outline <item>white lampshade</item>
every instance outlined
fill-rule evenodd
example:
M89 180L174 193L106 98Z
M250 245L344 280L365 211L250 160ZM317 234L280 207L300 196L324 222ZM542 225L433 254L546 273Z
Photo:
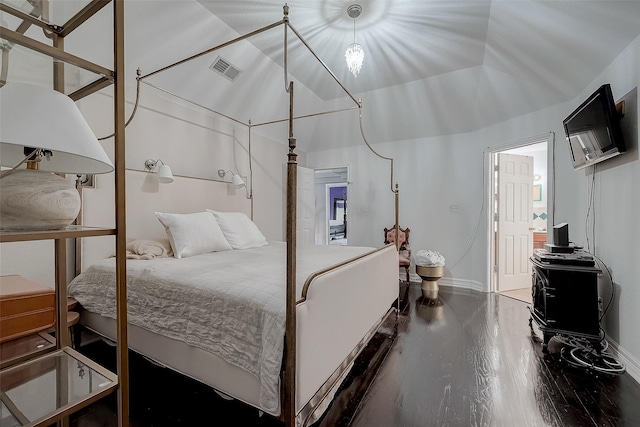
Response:
M241 188L245 186L245 182L244 181L239 175L235 174L234 173L232 180L232 184L237 188Z
M169 166L164 164L163 164L159 166L157 174L157 179L159 183L171 183L175 180L174 179L172 172Z
M24 147L37 148L50 151L52 155L48 159L44 157L37 167L41 171L78 174L97 174L111 172L115 167L93 133L74 102L67 96L54 90L22 83L8 83L0 89L0 164L6 167L14 167L25 158Z

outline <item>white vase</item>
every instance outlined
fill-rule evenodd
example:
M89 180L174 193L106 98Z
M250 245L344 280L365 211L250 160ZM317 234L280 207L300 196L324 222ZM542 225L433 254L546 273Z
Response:
M19 170L0 178L0 231L21 231L54 230L63 228L71 224L77 217L80 209L81 201L73 182L49 172L32 170Z

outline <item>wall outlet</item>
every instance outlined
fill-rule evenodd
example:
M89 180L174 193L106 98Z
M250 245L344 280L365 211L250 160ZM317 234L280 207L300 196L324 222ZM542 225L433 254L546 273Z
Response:
M459 212L460 208L459 205L455 204L451 204L450 207L450 212Z

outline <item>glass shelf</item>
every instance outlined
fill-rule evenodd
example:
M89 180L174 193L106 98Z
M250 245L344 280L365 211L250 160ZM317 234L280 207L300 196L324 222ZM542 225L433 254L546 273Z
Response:
M0 417L3 425L38 426L46 426L59 420L101 398L115 389L119 383L116 375L70 348L65 348L4 370L0 372L0 399L2 403Z
M56 348L56 341L52 336L46 333L39 333L0 343L0 370L24 361L52 351Z

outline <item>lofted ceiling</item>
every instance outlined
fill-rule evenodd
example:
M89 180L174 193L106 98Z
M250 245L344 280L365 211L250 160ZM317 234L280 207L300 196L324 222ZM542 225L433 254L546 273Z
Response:
M288 0L290 22L350 92L363 101L364 126L371 143L398 141L469 132L549 106L574 100L640 33L640 0ZM128 0L125 7L127 80L131 83L139 66L144 74L282 19L283 0ZM284 90L283 26L152 77L149 81L193 101L245 121L256 122L279 119L287 109L288 96ZM355 105L289 31L288 78L295 80L301 100L296 103L297 115ZM310 151L361 144L356 114L346 113L346 118L323 117L300 123L304 136L301 149ZM111 35L106 31L112 21L107 7L94 20L94 28L76 30L64 45L68 50L109 67ZM362 15L355 20L355 39L365 50L364 64L357 78L348 72L344 59L345 48L354 41L354 20L347 15L347 6L356 3L362 5ZM243 72L233 84L208 69L218 54ZM51 0L51 3L76 4L82 0Z

